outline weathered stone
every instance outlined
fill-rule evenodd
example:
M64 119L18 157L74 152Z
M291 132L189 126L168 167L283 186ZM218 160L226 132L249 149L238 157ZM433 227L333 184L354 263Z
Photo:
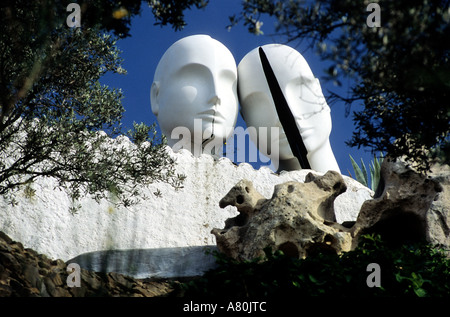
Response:
M27 257L32 258L37 258L38 254L36 251L30 248L26 248L24 253ZM23 249L23 247L20 249L19 247L19 250L24 250Z
M335 222L335 217L333 207L335 198L346 190L346 186L342 176L338 173L331 171L322 176L308 175L304 183L294 182L287 182L276 186L271 199L264 199L256 191L249 180L244 180L238 183L219 203L222 208L230 204L236 207L240 213L237 217L227 220L224 229L213 229L212 234L216 235L217 245L220 251L233 258L240 260L248 260L263 256L265 247L270 247L273 251L280 250L289 255L300 258L307 256L309 252L324 251L340 252L350 250L351 244L351 237L346 228Z
M46 289L50 296L51 296L55 297L56 291L56 286L53 282L52 279L46 276L44 278L43 276L43 281L46 287Z
M0 284L2 280L3 281L7 280L8 276L9 276L6 269L2 264L0 261Z
M63 284L63 280L62 282L61 276L60 274L55 272L56 271L52 271L49 275L49 276L54 284L57 286L62 286Z
M69 292L67 293L71 294L68 296L79 297L84 297L89 296L88 293L89 295L87 288L84 286L80 286L82 287L74 287L70 288Z
M4 244L9 245L13 243L13 241L8 235L1 231L0 232L0 241L4 243L1 244Z
M248 215L252 215L255 210L259 210L261 206L266 200L266 198L254 189L252 182L244 179L231 189L225 197L220 200L219 205L222 209L230 205L238 207L240 212Z
M55 266L60 269L65 269L66 267L66 266L65 262L60 259L56 259L51 262L51 265Z
M81 275L82 281L91 287L94 291L100 289L102 285L101 280L92 272L86 270L82 270Z
M9 253L4 252L0 252L0 263L2 263L2 265L11 270L18 270L20 269L20 265L16 258L11 254Z
M355 239L353 243L356 247L360 235L366 233L380 233L384 240L398 244L407 241L426 241L430 243L450 246L449 239L449 203L448 188L450 173L442 170L438 178L432 174L426 176L417 172L402 161L387 158L383 162L381 168L381 180L384 187L379 197L366 201L362 206L357 220L351 231Z
M15 243L11 244L12 248L18 251L23 251L24 249L23 244L19 242L13 242Z
M167 282L140 281L117 273L97 273L81 269L81 287L70 287L65 283L68 275L66 270L67 264L61 260L52 260L29 249L25 249L13 246L20 245L1 232L0 233L0 245L4 246L0 255L0 297L8 296L21 297L71 297L100 296L161 296L166 295L173 290Z
M53 297L72 297L71 293L65 288L59 287L57 287L50 295Z
M347 188L339 174L329 172L321 177L310 173L305 179L305 183L287 182L276 186L271 199L263 199L255 189L250 181L244 180L238 183L219 203L222 208L228 205L236 206L239 212L239 216L225 220L225 229L215 229L211 232L216 236L217 244L220 251L233 258L240 260L247 260L262 256L264 247L270 247L274 250L279 250L296 257L304 257L318 251L328 250L335 252L349 251L355 248L362 234L371 233L381 234L384 241L399 244L406 242L424 241L434 245L439 245L445 249L450 250L450 166L434 166L433 171L426 176L408 167L403 161L386 158L381 166L381 186L377 197L365 201L355 222L345 226L337 222L333 208L334 202Z
M43 276L47 276L49 274L49 270L47 269L42 268L38 268L38 270L39 274Z
M426 238L430 243L443 246L449 250L450 248L450 165L436 165L432 167L432 172L430 176L442 186L442 191L438 193L431 205L426 217L428 229L426 233Z
M29 282L31 286L35 288L40 289L42 281L41 277L40 276L39 271L37 267L29 264L25 264L22 273L25 279Z
M12 251L12 249L10 245L5 243L0 243L0 252L4 251L4 252L8 253Z
M48 264L48 262L47 261L39 260L38 262L38 266L43 269L48 270L52 267Z
M0 280L0 297L10 297L12 295L13 291L10 285L7 284Z
M132 287L132 281L128 280L124 275L113 272L112 272L108 274L115 282L115 284L126 289Z

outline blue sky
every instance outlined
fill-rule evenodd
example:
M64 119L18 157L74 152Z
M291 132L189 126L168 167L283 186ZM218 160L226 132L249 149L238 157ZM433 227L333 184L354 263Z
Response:
M238 25L228 30L229 16L239 13L241 9L241 0L211 0L208 6L202 10L195 9L185 12L185 19L187 26L181 31L176 32L169 26L162 27L153 25L155 21L150 9L144 4L142 15L132 18L131 37L119 41L118 46L123 52L121 56L125 60L123 65L128 75L106 74L101 81L109 86L122 89L124 96L123 104L125 108L125 113L123 122L125 126L131 127L134 122L143 122L149 125L157 121L150 108L150 88L157 65L164 52L177 40L190 35L199 34L207 34L221 42L232 52L237 64L251 50L262 45L272 43L286 43L284 38L273 36L274 20L263 18L262 35L257 36L252 34L242 25ZM349 175L348 170L354 175L350 160L349 153L358 162L362 157L367 167L373 156L368 149L349 148L344 142L351 138L354 126L351 116L345 117L345 107L343 103L334 103L331 107L333 126L330 138L331 145L343 175ZM320 79L323 91L326 97L328 90L346 92L347 86L337 87L330 82L325 82L324 77L327 66L314 51L308 50L300 43L287 43L298 50L306 59L316 77ZM239 115L237 125L246 128L245 123ZM262 164L256 163L251 163L256 168ZM358 109L353 106L352 111Z

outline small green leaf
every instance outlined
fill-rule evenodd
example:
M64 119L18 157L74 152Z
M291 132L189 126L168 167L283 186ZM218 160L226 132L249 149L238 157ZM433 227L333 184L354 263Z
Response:
M405 279L407 279L399 274L401 273L396 273L395 275L396 281L400 283L401 282Z
M313 283L320 286L321 285L325 284L325 282L322 282L316 279L313 275L309 274L308 273L309 280Z
M308 276L309 280L315 284L319 283L318 282L317 279L313 278L315 277L310 274L308 274Z
M419 297L423 297L427 296L427 294L425 290L421 288L415 288L414 290L415 294Z
M366 167L362 158L361 159L361 167L364 179L366 183L367 185L368 183L368 175Z
M360 167L357 164L351 155L349 155L351 160L352 165L355 173L356 180L362 184L367 187L368 186L367 182L367 178L364 177L364 174Z

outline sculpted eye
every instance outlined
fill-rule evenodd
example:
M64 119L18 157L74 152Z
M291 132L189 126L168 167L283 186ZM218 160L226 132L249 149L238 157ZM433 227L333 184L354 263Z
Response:
M194 102L194 101L196 98L198 93L197 89L193 86L184 86L181 88L182 96L182 97L190 103Z

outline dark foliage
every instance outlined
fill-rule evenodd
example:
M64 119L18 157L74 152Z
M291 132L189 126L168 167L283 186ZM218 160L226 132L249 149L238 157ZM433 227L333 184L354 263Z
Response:
M289 1L267 0L249 0L244 2L243 12L237 17L232 17L231 23L245 22L251 32L260 31L260 18L264 13L276 18L278 22L278 34L284 35L288 41L300 42L316 49L323 60L332 63L327 70L328 78L338 85L346 78L350 78L352 82L349 93L344 95L331 92L329 100L345 101L347 114L353 104L359 108L354 113L355 130L352 139L348 141L349 146L367 147L376 152L383 152L392 157L404 157L416 164L418 169L427 170L434 158L450 164L449 140L450 122L450 40L450 2L446 0L426 0L370 1L380 4L381 27L369 27L367 20L372 12L366 10L367 2L349 0Z
M363 297L374 296L397 297L445 297L450 296L450 261L442 251L425 244L405 245L394 247L382 242L379 236L365 235L356 250L339 255L328 253L321 253L302 259L296 259L289 257L278 251L274 253L266 249L266 258L252 261L240 262L230 259L219 253L215 254L219 267L208 272L201 278L181 284L178 291L187 297L193 297L200 296L222 298L238 298L249 297L253 298L274 297L330 296L335 297ZM373 270L367 270L369 263L376 263L380 265L381 287L368 287L367 279Z

